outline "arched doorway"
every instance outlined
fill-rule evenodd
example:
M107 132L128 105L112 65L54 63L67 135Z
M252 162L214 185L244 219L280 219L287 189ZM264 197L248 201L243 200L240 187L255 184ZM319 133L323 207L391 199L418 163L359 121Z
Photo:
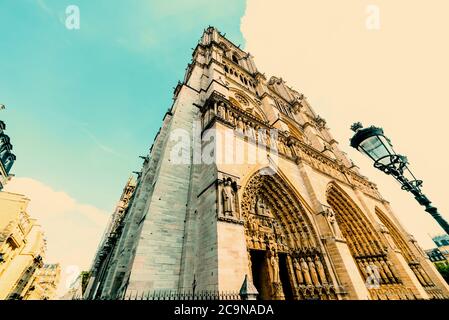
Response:
M259 171L250 178L244 190L242 200L242 210L245 226L245 230L252 280L259 292L259 297L266 300L275 299L337 299L322 253L316 233L303 205L291 187L278 174L264 175Z
M386 214L377 207L375 209L376 214L383 225L387 229L384 232L388 240L392 241L392 245L401 252L402 255L420 283L432 299L445 299L443 292L436 286L422 266L419 260L415 254L414 254L409 245L393 222L388 218Z
M366 282L372 298L386 300L411 299L415 298L411 290L403 285L398 273L388 256L387 246L376 231L371 223L359 208L341 188L333 183L329 185L327 192L327 202L335 213L335 217L343 236L358 267L361 274Z

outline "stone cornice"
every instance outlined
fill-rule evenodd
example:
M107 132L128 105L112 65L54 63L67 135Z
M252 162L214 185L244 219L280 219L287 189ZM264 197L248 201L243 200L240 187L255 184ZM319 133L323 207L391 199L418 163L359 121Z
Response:
M290 148L291 156L286 155L280 149L276 147L279 153L292 161L303 161L316 170L324 173L343 183L348 184L359 189L364 193L378 200L382 199L379 194L376 185L360 175L346 167L342 164L317 150L311 146L295 137L278 130L278 135L282 139L287 142L287 148ZM206 111L210 109L213 104L217 102L223 102L226 106L226 108L246 120L249 121L259 128L268 130L277 129L265 122L263 122L248 112L232 105L224 96L214 91L201 109L203 116ZM223 119L216 113L213 118L203 127L203 131L211 126L214 121L218 121L232 128L236 129L236 125L226 119Z

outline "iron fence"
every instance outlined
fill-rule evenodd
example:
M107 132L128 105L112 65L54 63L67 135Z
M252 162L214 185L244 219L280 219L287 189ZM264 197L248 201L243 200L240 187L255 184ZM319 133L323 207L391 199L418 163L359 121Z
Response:
M129 291L121 297L104 297L93 299L94 300L243 300L239 292L231 291L202 291L198 292L188 291L169 291ZM77 296L72 299L75 300L83 300L82 296Z

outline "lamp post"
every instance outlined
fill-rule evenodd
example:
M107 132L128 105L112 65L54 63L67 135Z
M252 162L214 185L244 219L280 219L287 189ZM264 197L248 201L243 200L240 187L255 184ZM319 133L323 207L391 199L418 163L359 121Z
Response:
M415 177L408 167L409 162L405 156L400 155L395 152L391 143L390 139L385 136L383 129L373 126L364 128L360 122L352 124L351 129L355 132L354 136L350 139L350 145L362 153L366 155L374 161L374 167L384 172L385 174L393 176L401 185L401 189L412 193L419 204L425 207L425 211L431 215L443 229L449 235L449 223L441 216L436 207L432 206L430 200L422 193L421 189L423 182Z

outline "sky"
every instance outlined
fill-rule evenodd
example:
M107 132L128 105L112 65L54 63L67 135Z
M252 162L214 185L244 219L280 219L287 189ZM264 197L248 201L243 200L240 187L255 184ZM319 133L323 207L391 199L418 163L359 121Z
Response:
M306 95L316 112L325 119L340 146L370 179L376 183L407 229L426 247L433 246L428 235L441 232L433 221L413 199L388 177L372 168L372 164L347 145L352 133L348 128L355 121L382 126L398 151L408 156L415 174L424 181L424 191L448 220L449 206L445 184L449 177L449 171L445 169L448 106L446 97L449 69L447 36L449 4L444 0L434 0L431 5L424 1L348 0L344 2L317 0L280 0L176 1L136 0L130 1L108 0L0 0L0 101L7 109L0 111L0 117L6 124L17 159L12 171L15 175L5 190L27 195L31 200L29 212L41 222L48 240L47 262L61 262L63 266L63 289L71 277L74 265L81 271L88 268L109 217L131 172L140 170L142 161L138 156L147 154L165 113L171 106L173 89L182 78L192 52L205 28L212 24L254 56L257 67L268 75L282 76L287 83ZM80 10L80 30L70 30L65 27L67 5L77 5ZM379 29L367 29L368 5L377 5L380 21Z
M147 154L166 112L171 106L174 86L182 79L192 53L205 28L211 24L224 31L237 43L243 43L239 22L245 11L245 2L232 0L224 2L201 0L197 1L97 0L0 0L0 103L7 105L0 113L0 117L6 124L17 158L12 173L16 175L4 190L25 194L31 199L30 213L40 221L47 235L47 262L62 262L64 281L70 282L76 269L88 269L109 217L113 210L132 171L140 171L142 161L138 156ZM80 29L66 29L66 7L77 4L80 12Z
M374 125L381 126L394 145L395 151L408 157L411 169L418 178L423 180L423 190L444 217L449 221L449 201L446 183L449 179L449 171L445 168L449 152L447 148L449 108L447 96L449 68L448 18L449 2L445 0L424 1L390 0L347 0L343 1L309 0L248 0L245 14L241 22L241 30L245 40L245 49L254 54L257 67L267 74L280 76L291 86L304 94L316 112L327 121L327 125L340 147L359 166L361 173L377 184L382 195L389 201L395 213L409 232L413 234L423 248L435 247L429 235L440 234L442 230L409 193L403 192L395 180L372 167L372 162L349 146L349 139L354 133L349 129L352 123L360 121L366 126Z

